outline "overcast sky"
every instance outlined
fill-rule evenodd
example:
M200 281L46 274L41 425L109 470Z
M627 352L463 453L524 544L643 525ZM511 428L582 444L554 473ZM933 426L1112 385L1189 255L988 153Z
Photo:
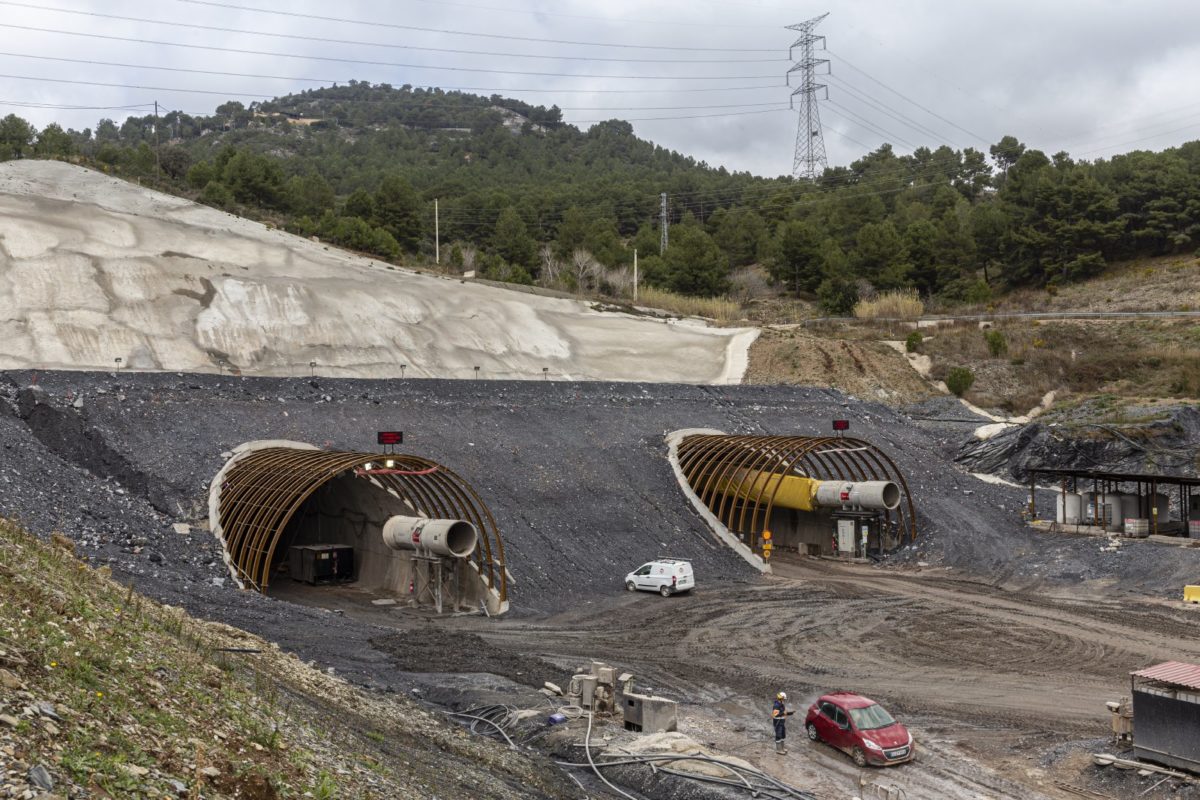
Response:
M0 102L0 114L14 112L42 126L51 121L80 129L107 115L119 121L131 111L28 107L15 103L91 107L159 104L193 113L208 113L225 99L254 100L350 79L497 92L537 104L561 106L568 121L629 118L640 136L712 164L771 176L790 173L797 125L784 78L795 33L783 27L830 11L816 31L828 37L829 99L820 104L830 165L846 164L887 140L900 152L942 144L983 149L1009 132L1032 147L1094 159L1134 149L1159 149L1200 137L1200 2L1026 0L869 0L789 4L772 0L662 0L654 4L624 0L341 0L335 3L315 0L51 0L20 3L0 1ZM262 13L251 8L341 18L344 22ZM347 63L329 59L390 62L392 66ZM148 87L123 88L29 78ZM114 65L57 61L46 58L109 62ZM160 68L242 74L201 74Z

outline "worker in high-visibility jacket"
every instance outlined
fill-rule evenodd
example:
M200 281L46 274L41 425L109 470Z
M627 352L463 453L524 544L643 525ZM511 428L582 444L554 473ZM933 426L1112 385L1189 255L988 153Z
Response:
M773 705L771 714L774 730L776 754L784 754L788 752L785 746L786 732L786 718L794 713L786 707L787 696L785 692L779 691Z

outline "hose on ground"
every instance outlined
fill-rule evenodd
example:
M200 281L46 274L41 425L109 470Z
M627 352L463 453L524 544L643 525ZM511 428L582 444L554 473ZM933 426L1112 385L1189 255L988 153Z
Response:
M590 737L592 729L594 716L593 712L587 712L588 724L584 746L587 759L594 773L608 786L620 795L630 800L636 800L638 799L620 789L612 783L603 775L593 759L590 748Z
M448 716L471 720L467 727L474 734L497 738L497 734L505 739L513 749L517 747L511 732L519 720L519 711L515 706L495 704L465 709L461 712L445 712ZM572 704L555 707L554 713L560 713L569 719L580 719L585 712L580 706ZM526 744L547 734L551 728L542 728L528 733L523 737L517 737L521 744Z
M471 733L492 737L496 731L504 738L514 750L517 746L508 733L506 729L512 726L517 720L517 709L511 706L501 705L490 705L471 709L461 712L446 712L448 716L471 720L468 726ZM490 726L485 730L479 730L480 723Z
M761 796L777 800L815 800L815 795L787 784L759 769L738 764L711 756L651 753L635 754L604 754L605 760L596 763L592 768L625 765L643 765L675 776L734 787L750 792L752 796ZM675 762L696 761L720 766L737 776L737 780L700 774L656 765L660 762ZM590 758L588 765L565 762L555 762L564 767L584 768L591 765Z

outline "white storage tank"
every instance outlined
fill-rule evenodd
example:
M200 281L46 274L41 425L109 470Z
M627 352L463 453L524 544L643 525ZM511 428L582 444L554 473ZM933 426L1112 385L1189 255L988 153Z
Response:
M1101 496L1098 492L1091 491L1081 493L1081 521L1085 524L1091 525L1096 523L1097 515L1096 507L1097 503L1097 498Z
M1065 493L1060 492L1057 496L1056 507L1056 520L1060 523L1075 525L1080 524L1082 499L1078 493Z
M1056 521L1069 525L1078 525L1082 500L1077 493L1071 492L1064 494L1060 491L1055 502L1056 511L1055 516Z
M1097 524L1106 526L1108 530L1120 532L1123 528L1123 509L1121 493L1117 492L1110 492L1102 496L1098 501L1098 508L1102 509L1102 518L1097 520Z

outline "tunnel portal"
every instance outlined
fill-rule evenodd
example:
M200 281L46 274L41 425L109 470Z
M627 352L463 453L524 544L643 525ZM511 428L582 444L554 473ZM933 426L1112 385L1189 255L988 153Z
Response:
M269 594L273 579L306 584L353 582L355 588L381 597L456 608L482 608L492 615L508 609L508 580L502 540L492 514L472 487L448 467L415 455L325 451L300 442L251 442L237 448L210 485L209 524L221 544L230 574L240 587Z

